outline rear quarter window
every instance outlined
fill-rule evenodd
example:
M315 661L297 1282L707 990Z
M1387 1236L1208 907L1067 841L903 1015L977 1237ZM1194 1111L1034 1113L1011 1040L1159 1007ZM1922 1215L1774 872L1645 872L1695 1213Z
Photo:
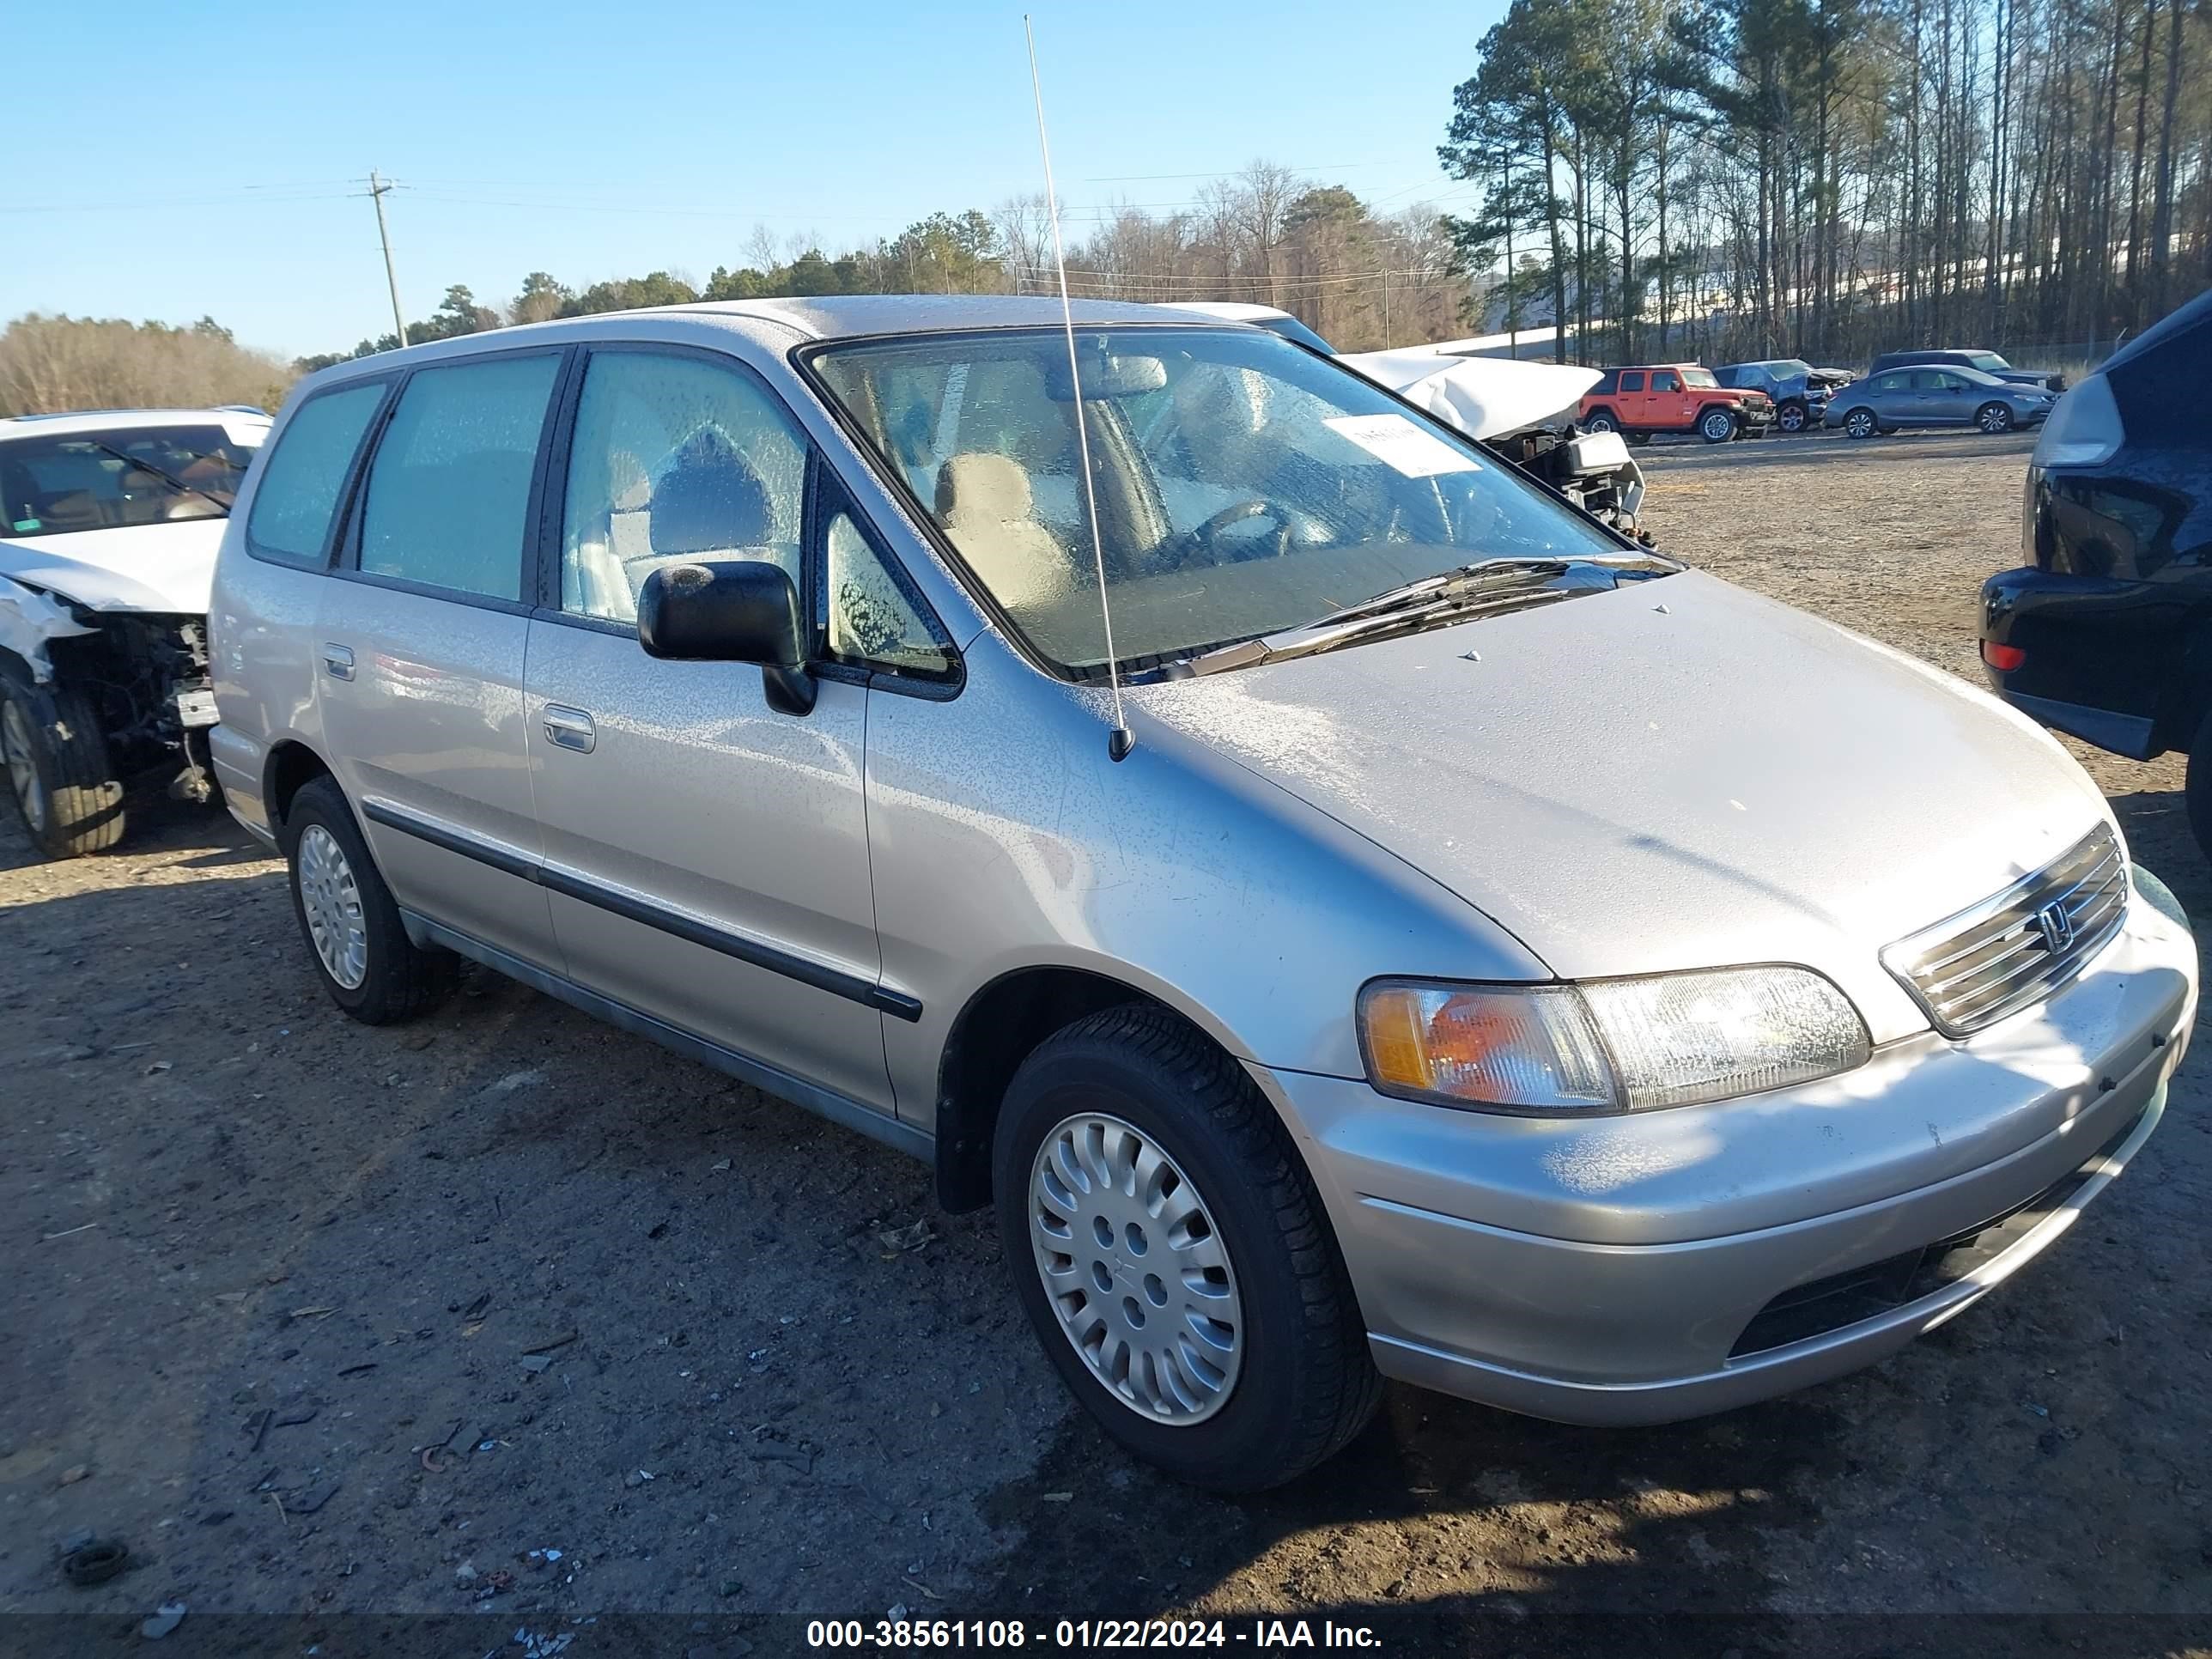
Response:
M408 380L369 466L360 519L358 568L363 574L519 604L533 471L561 357L549 353L435 365L419 369Z
M264 559L313 568L325 567L331 532L345 484L363 435L386 392L386 383L379 380L345 386L311 397L293 414L265 461L247 524L248 550Z

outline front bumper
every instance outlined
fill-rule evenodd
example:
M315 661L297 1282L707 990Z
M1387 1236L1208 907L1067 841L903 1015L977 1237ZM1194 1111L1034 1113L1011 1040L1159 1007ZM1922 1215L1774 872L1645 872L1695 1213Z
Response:
M2048 1002L1958 1043L1929 1033L1887 1045L1861 1071L1811 1087L1702 1106L1572 1121L1465 1113L1392 1100L1356 1081L1279 1072L1259 1074L1305 1149L1350 1268L1380 1370L1407 1381L1543 1418L1590 1424L1667 1422L1725 1409L1856 1370L1948 1319L2047 1248L2109 1183L2155 1128L2197 1009L2196 946L2169 894L2142 872L2126 926L2085 974ZM1979 1255L1936 1254L1979 1232ZM1826 1319L1805 1298L1846 1297ZM1882 1273L1893 1275L1889 1300L1873 1294Z

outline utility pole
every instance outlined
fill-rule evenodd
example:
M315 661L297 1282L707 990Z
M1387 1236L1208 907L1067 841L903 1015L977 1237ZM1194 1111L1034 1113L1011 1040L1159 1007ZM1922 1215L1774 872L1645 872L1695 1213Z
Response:
M398 342L403 349L410 343L398 293L383 200L383 196L395 186L390 182L382 180L374 168L369 178L369 192L374 204Z

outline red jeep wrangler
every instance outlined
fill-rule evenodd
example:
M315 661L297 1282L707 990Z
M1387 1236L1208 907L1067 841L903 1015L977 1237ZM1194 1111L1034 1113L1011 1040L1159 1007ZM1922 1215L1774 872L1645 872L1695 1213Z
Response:
M1697 433L1710 443L1721 443L1735 437L1765 435L1775 419L1774 404L1764 392L1722 387L1709 370L1693 363L1608 368L1579 402L1577 421L1587 431L1620 431L1642 441L1656 432Z

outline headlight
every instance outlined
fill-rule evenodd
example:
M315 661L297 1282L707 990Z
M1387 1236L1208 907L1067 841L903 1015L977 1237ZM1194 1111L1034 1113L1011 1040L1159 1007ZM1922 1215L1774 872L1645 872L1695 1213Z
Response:
M1832 982L1807 969L1759 966L1565 985L1502 986L1395 980L1371 981L1360 993L1358 1024L1370 1083L1387 1095L1481 1109L1553 1115L1632 1111L1710 1101L1811 1081L1861 1066L1871 1054L1868 1030L1855 1008Z

